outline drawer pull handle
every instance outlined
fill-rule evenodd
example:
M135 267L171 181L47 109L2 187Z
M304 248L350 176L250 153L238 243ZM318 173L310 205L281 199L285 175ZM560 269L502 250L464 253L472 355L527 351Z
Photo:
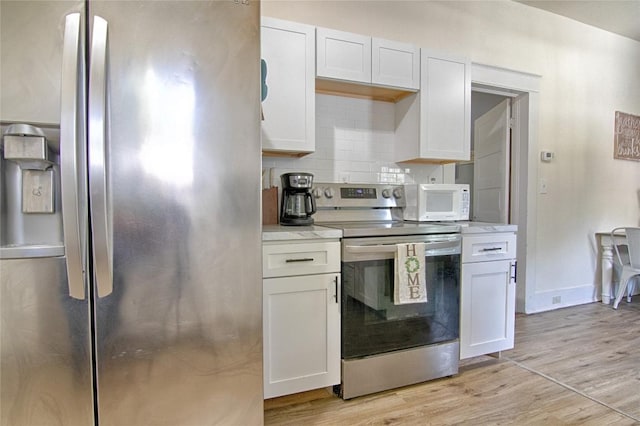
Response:
M483 251L482 252L499 251L503 249L500 247L493 247L491 248L484 248L479 251Z
M314 261L314 258L300 258L296 259L286 259L285 261L286 263L305 262L310 262Z

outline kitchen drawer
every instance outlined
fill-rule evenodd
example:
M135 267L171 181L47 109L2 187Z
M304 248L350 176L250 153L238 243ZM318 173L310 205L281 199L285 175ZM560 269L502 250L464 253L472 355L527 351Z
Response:
M336 241L334 242L310 242L304 243L292 242L288 242L284 244L263 244L263 278L316 274L335 272L340 272L340 243Z
M512 259L516 258L516 235L513 233L493 233L491 234L478 234L470 236L463 235L462 244L462 262L465 263Z

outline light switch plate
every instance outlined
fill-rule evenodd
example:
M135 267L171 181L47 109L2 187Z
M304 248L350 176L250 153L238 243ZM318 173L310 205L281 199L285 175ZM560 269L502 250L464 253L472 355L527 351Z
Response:
M539 181L539 194L547 194L547 183L546 179L541 178Z

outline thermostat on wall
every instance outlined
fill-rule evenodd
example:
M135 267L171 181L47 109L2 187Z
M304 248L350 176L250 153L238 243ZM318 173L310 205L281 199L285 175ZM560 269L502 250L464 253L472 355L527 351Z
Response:
M540 155L541 161L546 162L551 162L554 156L553 152L547 151L541 151Z

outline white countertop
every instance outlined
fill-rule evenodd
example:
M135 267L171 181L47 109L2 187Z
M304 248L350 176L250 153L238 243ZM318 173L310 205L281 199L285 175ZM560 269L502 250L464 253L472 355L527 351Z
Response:
M458 222L453 222L460 225L462 234L488 233L493 232L517 232L517 225L513 224L493 223L482 222L464 221Z
M315 225L305 226L264 225L262 228L262 241L276 241L291 240L314 239L339 239L343 236L341 230ZM513 224L494 223L467 221L459 221L457 222L450 222L460 226L462 234L473 234L497 232L517 232L517 225Z
M330 228L315 225L307 226L294 226L272 225L264 225L262 228L262 241L275 241L290 240L313 239L337 239L342 238L342 230Z

